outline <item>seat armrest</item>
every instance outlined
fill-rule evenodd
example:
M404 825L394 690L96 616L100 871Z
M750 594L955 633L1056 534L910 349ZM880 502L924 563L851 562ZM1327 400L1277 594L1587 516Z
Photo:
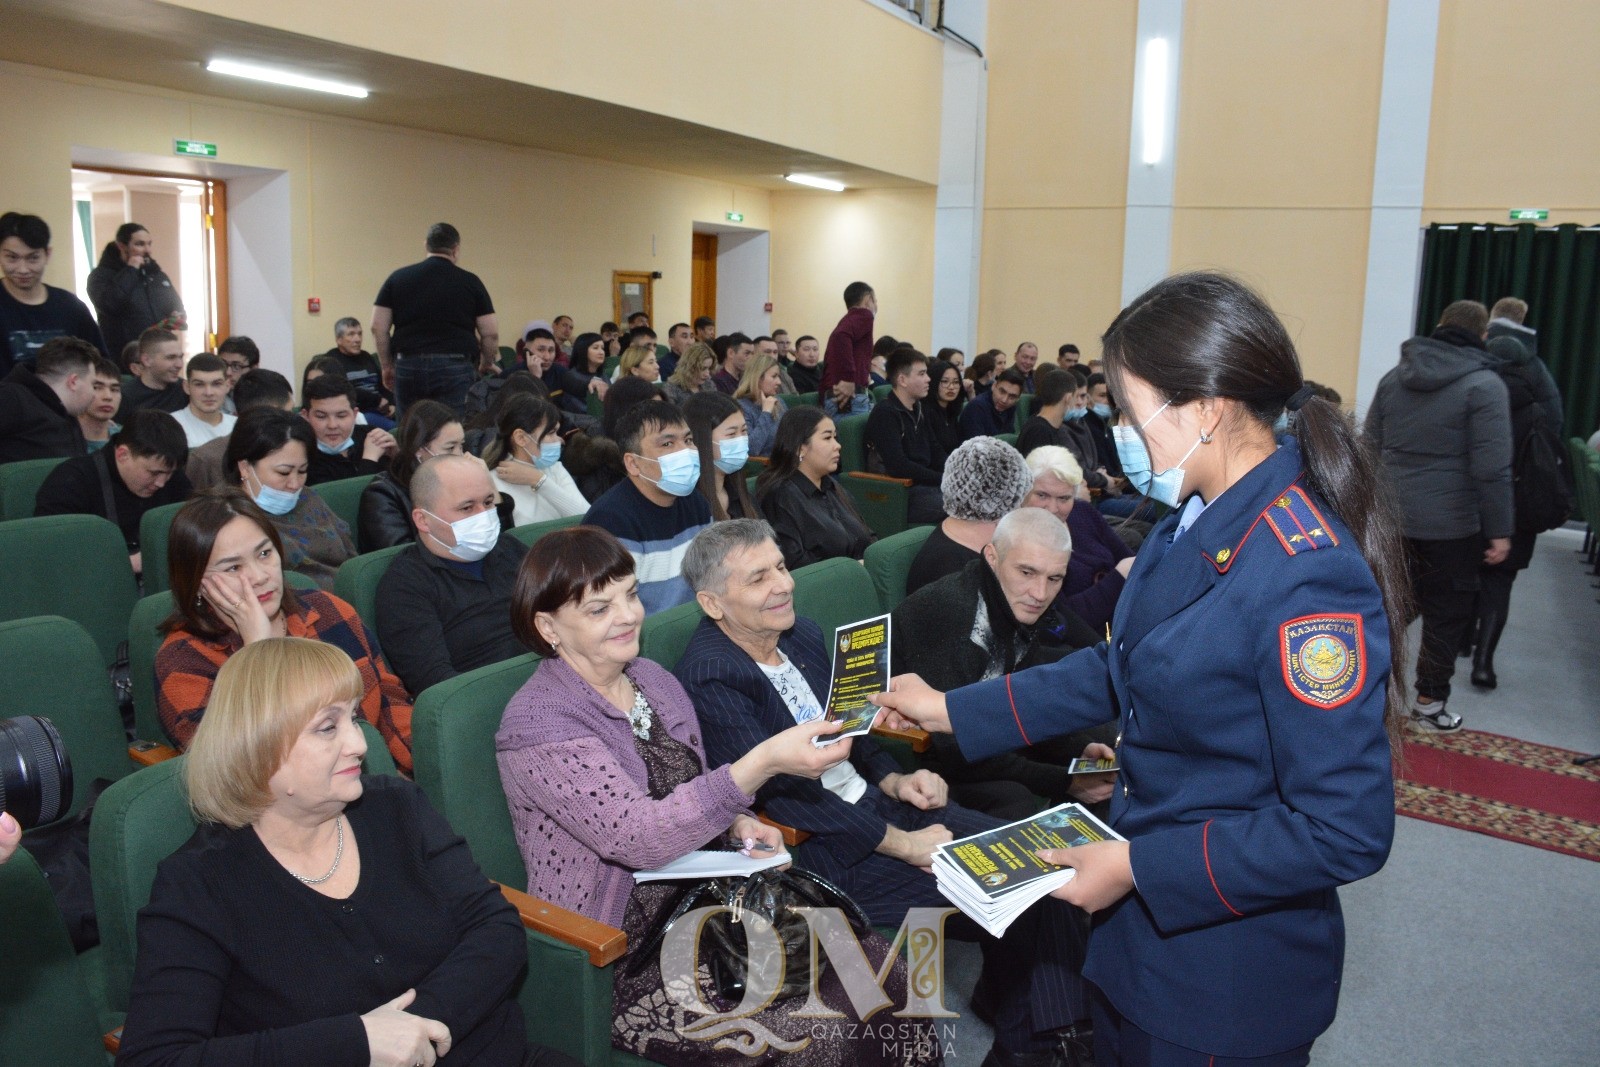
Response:
M115 1029L103 1035L103 1044L107 1052L114 1056L120 1051L120 1041L123 1030L120 1026Z
M910 479L892 477L888 475L862 471L845 472L842 477L882 482L910 487L915 483Z
M165 744L151 741L137 741L130 743L128 749L129 758L134 762L146 767L177 757L180 753L175 749Z
M926 752L929 747L931 739L929 733L925 730L918 728L895 729L881 726L874 726L870 733L887 738L902 741L908 744L914 753L921 754Z
M501 884L499 888L506 899L516 908L524 926L585 951L594 966L603 967L622 957L627 949L627 938L621 930Z
M764 814L758 814L758 819L763 823L778 829L786 846L795 847L807 840L812 836L809 832L797 829L778 822Z

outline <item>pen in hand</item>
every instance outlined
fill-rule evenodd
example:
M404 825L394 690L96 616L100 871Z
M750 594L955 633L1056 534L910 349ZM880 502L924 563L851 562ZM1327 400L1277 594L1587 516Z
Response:
M741 854L748 856L752 851L760 851L771 852L776 851L776 846L770 844L765 842L758 842L753 839L745 838L743 841L743 847L739 850Z

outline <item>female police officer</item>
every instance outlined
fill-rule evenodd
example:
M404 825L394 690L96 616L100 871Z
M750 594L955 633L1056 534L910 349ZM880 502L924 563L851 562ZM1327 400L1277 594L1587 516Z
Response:
M1393 833L1393 789L1389 739L1406 712L1399 679L1407 595L1399 528L1379 492L1377 471L1342 413L1305 387L1294 346L1271 309L1245 286L1224 276L1202 273L1169 277L1121 312L1103 338L1106 370L1129 426L1118 427L1118 456L1136 488L1176 509L1146 539L1118 605L1109 642L1049 665L939 695L914 675L900 678L878 700L906 722L953 733L968 759L975 759L1119 717L1121 773L1111 812L1112 825L1128 840L1042 854L1078 872L1058 894L1097 914L1084 973L1097 987L1096 1062L1101 1065L1306 1064L1312 1042L1334 1018L1343 957L1343 927L1335 888L1376 872L1386 859ZM1271 424L1284 409L1298 410L1297 436L1275 441Z

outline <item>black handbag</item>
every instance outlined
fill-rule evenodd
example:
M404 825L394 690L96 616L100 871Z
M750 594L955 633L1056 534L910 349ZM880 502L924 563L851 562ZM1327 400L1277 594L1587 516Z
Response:
M810 872L792 867L786 871L768 869L745 876L708 879L687 885L666 918L631 962L635 966L654 957L668 931L688 913L702 907L722 907L730 909L710 917L702 926L699 956L708 966L713 987L720 997L735 1003L743 1001L749 968L776 967L776 961L766 957L751 959L752 951L772 953L772 939L761 938L753 949L746 932L746 917L756 914L772 925L784 955L782 984L775 999L806 995L811 985L810 932L805 917L794 909L802 907L841 909L858 939L871 933L871 925L857 904L830 882ZM818 980L827 965L826 955L818 954Z

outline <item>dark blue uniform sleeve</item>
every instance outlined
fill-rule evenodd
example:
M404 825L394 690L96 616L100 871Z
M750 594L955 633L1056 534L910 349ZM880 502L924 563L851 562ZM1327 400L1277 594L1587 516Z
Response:
M1268 760L1276 779L1279 802L1256 810L1215 813L1211 818L1134 837L1130 856L1137 889L1161 931L1170 933L1265 910L1297 896L1329 889L1373 874L1387 859L1394 828L1394 783L1384 716L1391 643L1378 589L1359 552L1323 552L1290 561L1297 584L1264 600L1249 653L1254 657L1259 692L1239 695L1261 703L1269 752L1238 752L1241 761Z
M1107 666L1108 647L1103 643L1078 651L1058 661L954 690L945 695L952 731L966 760L974 762L1003 752L1095 726L1117 717L1117 705Z

